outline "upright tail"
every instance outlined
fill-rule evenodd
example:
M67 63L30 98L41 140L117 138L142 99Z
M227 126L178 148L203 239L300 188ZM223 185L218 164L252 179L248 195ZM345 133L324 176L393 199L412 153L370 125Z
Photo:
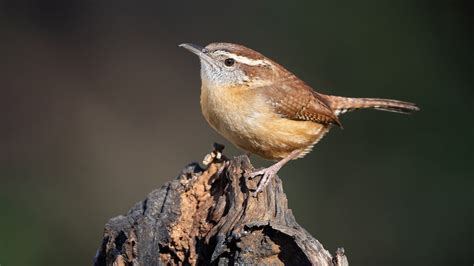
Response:
M399 113L407 114L421 110L413 103L388 99L366 98L352 98L335 96L325 95L325 96L329 103L332 110L338 115L352 110L368 108Z

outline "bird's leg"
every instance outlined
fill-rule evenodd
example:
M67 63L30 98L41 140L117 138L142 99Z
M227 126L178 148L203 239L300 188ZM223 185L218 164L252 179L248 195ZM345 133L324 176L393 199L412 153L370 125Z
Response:
M253 178L257 176L262 176L260 180L256 190L252 195L256 197L268 184L271 180L286 163L295 158L301 153L301 150L296 150L292 152L287 156L276 163L266 168L256 171L253 172L249 174L249 178Z

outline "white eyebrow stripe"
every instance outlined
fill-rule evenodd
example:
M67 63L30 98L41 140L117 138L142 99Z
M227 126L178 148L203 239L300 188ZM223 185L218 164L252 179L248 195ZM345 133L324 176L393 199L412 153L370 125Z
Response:
M263 65L270 65L267 60L261 59L252 59L242 56L234 54L229 52L223 51L216 51L213 53L223 55L230 57L239 62L245 64L254 66Z

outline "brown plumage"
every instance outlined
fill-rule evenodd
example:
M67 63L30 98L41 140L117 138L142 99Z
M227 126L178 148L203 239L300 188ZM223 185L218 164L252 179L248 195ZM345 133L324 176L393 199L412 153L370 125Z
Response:
M369 108L378 110L394 112L407 114L420 110L414 103L388 99L368 98L353 98L336 96L324 95L328 102L332 110L336 113L344 113L352 110Z
M260 171L255 172L251 176L263 175L257 191L261 191L272 176L286 163L290 160L303 157L328 132L332 125L341 126L338 115L354 109L369 108L395 112L408 113L419 110L414 103L386 99L364 98L353 98L325 95L317 92L293 74L280 65L257 52L244 46L227 43L214 43L203 48L188 44L180 45L198 55L201 61L201 106L203 115L211 126L218 132L234 144L244 150L258 155L266 159L280 161L273 165Z
M266 96L271 105L274 107L275 111L283 117L294 120L310 121L327 125L332 124L340 126L342 125L330 105L332 103L314 91L307 85L302 82L295 82L294 77L290 79L278 82L278 86L272 85L259 88Z

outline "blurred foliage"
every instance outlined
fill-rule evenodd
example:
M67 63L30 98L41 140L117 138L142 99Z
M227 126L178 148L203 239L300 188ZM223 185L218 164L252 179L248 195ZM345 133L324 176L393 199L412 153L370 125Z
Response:
M219 1L113 1L5 0L0 3L0 26L2 37L0 48L0 122L0 265L89 265L101 240L102 227L109 218L125 212L152 189L171 179L189 162L202 160L214 141L225 143L228 156L241 153L211 130L199 113L199 75L197 59L176 46L183 42L206 43L220 41L241 43L257 50L285 66L319 91L338 95L394 98L418 103L423 111L411 116L367 111L354 112L343 117L344 130L335 129L305 158L291 163L281 171L290 205L298 221L331 251L344 245L352 265L468 265L473 263L473 129L471 124L473 87L473 10L470 1L287 1L237 1L230 3ZM255 166L269 164L253 157ZM312 213L327 213L323 218Z

